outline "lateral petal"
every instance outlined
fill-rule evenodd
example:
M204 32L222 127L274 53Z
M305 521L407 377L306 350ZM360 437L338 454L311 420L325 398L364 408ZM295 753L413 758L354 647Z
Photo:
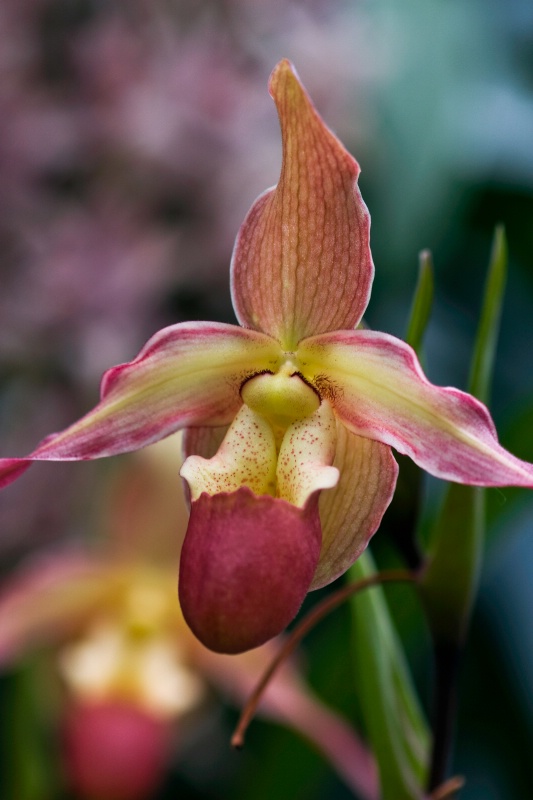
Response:
M319 116L289 61L283 60L275 68L270 79L269 89L277 107L282 132L283 160L279 184L258 198L245 219L237 238L232 260L232 296L237 317L243 325L260 330L277 338L286 350L292 350L303 337L326 331L354 327L360 320L367 305L374 271L369 244L369 214L357 188L359 166Z
M322 529L322 546L320 558L311 588L316 589L328 584L346 571L357 559L365 549L369 540L378 528L384 513L392 499L397 479L398 466L389 447L374 440L358 436L347 429L342 423L337 421L337 441L334 465L340 473L339 482L335 488L320 495L319 507Z
M241 384L252 374L262 370L275 369L278 362L279 345L267 336L232 325L202 322L188 322L165 328L151 338L134 361L114 367L105 373L102 382L100 403L84 417L62 432L48 437L26 458L0 459L0 487L12 482L36 460L87 460L135 450L160 439L185 426L206 424L221 425L230 421L242 403L239 392Z
M410 457L421 467L437 477L470 485L491 486L515 485L533 487L533 465L516 458L499 444L492 419L486 407L472 396L457 389L432 385L424 375L414 351L406 343L387 334L364 330L324 334L307 340L300 345L298 356L304 376L330 399L338 417L355 433L388 444Z
M180 559L179 594L183 615L193 632L204 645L217 652L238 653L258 646L282 631L296 615L310 586L319 556L321 536L317 504L313 497L303 510L283 500L265 495L257 496L246 486L233 492L211 495L204 493L192 504L190 520Z

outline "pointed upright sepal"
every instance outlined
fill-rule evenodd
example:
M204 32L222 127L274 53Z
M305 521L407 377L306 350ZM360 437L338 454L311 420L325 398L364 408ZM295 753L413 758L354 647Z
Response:
M465 634L477 588L485 535L485 489L451 483L447 490L443 506L436 522L432 540L429 563L422 585L423 594L431 627L438 641L457 644L461 642ZM485 403L488 398L495 356L507 270L507 251L504 231L501 226L496 229L472 363L469 390Z
M284 58L276 67L271 76L269 88L278 110L282 134L283 162L278 185L261 195L252 207L239 232L232 259L232 291L234 307L241 324L269 334L279 340L285 350L293 350L301 339L312 334L357 326L367 305L374 271L369 242L370 219L357 185L359 165L319 116L290 62Z

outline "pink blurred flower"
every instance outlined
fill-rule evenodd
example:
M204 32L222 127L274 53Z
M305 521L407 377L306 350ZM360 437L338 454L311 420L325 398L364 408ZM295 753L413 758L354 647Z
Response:
M61 726L66 770L71 784L81 798L105 797L114 800L143 800L151 795L164 774L176 744L185 741L196 717L213 706L211 687L241 704L277 651L277 641L237 657L218 655L204 648L188 630L176 601L175 566L187 516L183 497L175 491L175 478L181 460L179 443L171 438L134 456L113 478L102 517L102 541L89 552L58 551L26 563L5 583L0 598L0 665L12 666L29 651L45 646L53 647L55 663L66 688ZM308 688L293 663L286 663L267 689L261 708L262 715L295 729L315 744L347 783L366 800L377 800L377 776L371 756L345 721L326 707Z

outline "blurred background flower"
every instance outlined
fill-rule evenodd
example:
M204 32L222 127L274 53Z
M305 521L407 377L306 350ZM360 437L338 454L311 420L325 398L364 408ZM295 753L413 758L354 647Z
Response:
M322 115L362 163L361 188L374 220L372 240L377 271L368 324L402 336L421 247L434 250L437 296L427 338L426 367L434 382L464 386L492 232L497 221L506 224L510 251L510 274L491 404L503 444L524 459L533 460L533 374L530 350L533 313L533 12L529 0L403 0L113 0L3 0L0 10L0 400L0 439L3 455L26 453L45 432L61 429L95 403L98 378L107 366L132 358L149 335L166 323L202 318L233 322L226 279L234 236L254 197L277 179L280 153L278 125L265 87L270 70L283 55L292 59ZM533 766L528 755L533 741L533 647L529 639L532 600L528 566L533 560L533 500L528 492L490 490L490 536L483 590L463 671L462 704L455 769L470 775L463 798L529 797L533 792ZM0 557L4 574L36 547L82 544L99 527L109 467L103 464L38 465L0 497ZM317 778L317 768L288 734L259 734L261 762L278 764L278 770L244 767L231 797L345 798L347 789ZM360 714L346 647L348 622L343 610L308 638L310 680L323 696L354 719ZM400 594L394 610L417 675L425 654L414 631L413 608ZM385 532L394 526L394 507L375 548L383 565L395 558ZM428 480L425 517L429 517L439 496L439 482Z
M196 751L206 747L206 758L191 767L191 782L202 785L202 773L210 764L231 793L231 773L219 775L224 750L229 751L229 729L225 745L214 748L202 728L211 727L224 740L213 691L237 704L243 703L282 645L278 639L236 658L211 652L198 642L184 622L177 599L177 564L187 518L184 496L176 481L181 461L181 440L175 436L128 458L108 484L107 497L102 501L104 534L96 532L89 547L57 550L29 559L5 582L0 598L0 664L5 670L27 662L25 673L35 692L35 703L26 711L20 701L20 681L24 671L15 672L14 695L3 728L6 758L3 790L6 797L33 798L72 796L81 800L149 800L157 795L173 762L180 768L192 741ZM265 691L258 713L299 732L322 753L342 780L365 800L377 800L377 774L372 757L347 722L321 702L306 685L294 661L284 663ZM31 735L32 719L38 718L56 743L46 749L51 759L44 770L43 745L36 747ZM10 735L18 729L22 738Z

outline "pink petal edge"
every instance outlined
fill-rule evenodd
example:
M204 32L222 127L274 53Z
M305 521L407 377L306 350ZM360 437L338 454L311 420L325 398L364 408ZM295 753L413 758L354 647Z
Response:
M49 436L30 454L22 458L0 459L0 488L14 481L36 460L66 461L95 459L135 450L155 442L188 425L222 425L231 420L242 403L239 392L242 382L254 372L275 368L279 352L279 346L269 337L228 324L201 322L177 324L161 330L150 339L134 361L111 368L102 379L100 403L90 412L64 431Z
M284 59L274 68L268 87L277 107L281 126L283 149L283 162L278 186L262 194L255 202L242 225L235 244L231 269L231 285L234 308L241 324L267 333L278 339L286 350L292 350L304 336L357 325L368 303L374 271L369 242L370 218L357 186L359 166L319 116L289 61Z
M434 386L425 376L414 351L404 342L388 334L365 330L331 332L307 339L299 346L298 355L305 377L329 395L337 416L353 432L389 445L409 456L421 467L439 478L472 485L489 486L520 486L533 487L533 465L516 458L498 443L493 421L487 408L471 395L454 388Z

